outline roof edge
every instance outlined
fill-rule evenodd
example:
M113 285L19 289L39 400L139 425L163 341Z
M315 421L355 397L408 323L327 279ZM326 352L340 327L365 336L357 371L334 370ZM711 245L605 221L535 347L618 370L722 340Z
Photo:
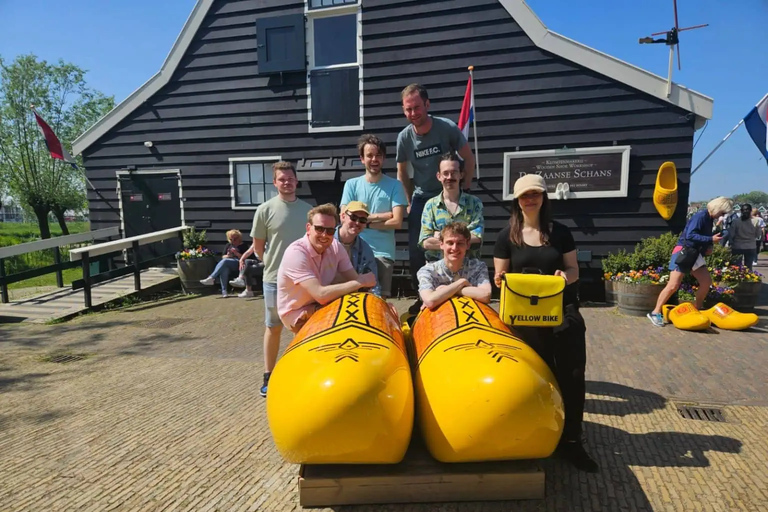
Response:
M677 84L673 82L670 97L666 95L668 80L651 72L599 51L548 29L527 4L524 0L498 0L520 26L537 47L587 68L679 107L697 116L696 125L698 129L705 121L712 118L714 100L710 97Z
M76 139L72 142L72 152L74 156L79 155L111 129L124 119L170 81L170 80L208 12L213 4L214 0L198 0L195 6L186 21L159 71Z

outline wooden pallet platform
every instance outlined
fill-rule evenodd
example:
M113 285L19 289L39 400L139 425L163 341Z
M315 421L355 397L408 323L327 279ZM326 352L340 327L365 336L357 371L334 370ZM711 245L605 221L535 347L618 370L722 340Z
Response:
M510 461L452 464L445 464L434 460L420 443L413 442L403 462L395 465L301 465L299 477L300 506L305 507L324 507L340 505L445 502L541 499L545 494L545 473L537 461Z

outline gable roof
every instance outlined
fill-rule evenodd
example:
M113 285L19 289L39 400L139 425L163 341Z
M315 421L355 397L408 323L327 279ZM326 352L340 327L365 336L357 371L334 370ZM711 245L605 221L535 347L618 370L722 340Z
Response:
M695 127L700 128L705 121L712 118L713 100L705 95L673 83L670 96L667 98L667 79L601 52L549 30L523 0L498 0L538 48L575 63L695 114L696 118ZM215 0L198 0L194 8L159 71L145 83L75 140L72 147L74 156L80 154L133 112L163 87L168 84Z

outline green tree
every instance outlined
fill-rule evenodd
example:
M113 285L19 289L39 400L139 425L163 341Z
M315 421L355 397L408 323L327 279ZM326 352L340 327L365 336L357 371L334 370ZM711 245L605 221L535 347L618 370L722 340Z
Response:
M69 234L63 219L65 210L82 206L86 202L83 171L74 168L67 163L51 158L30 107L34 105L41 116L46 120L65 147L69 148L72 140L114 107L114 98L88 88L85 81L85 71L75 65L61 61L55 64L39 61L35 55L24 55L16 58L13 63L6 65L0 56L0 180L6 184L10 194L32 211L37 219L42 239L51 237L47 216L53 211L57 218L64 234Z
M753 206L758 205L768 205L768 193L760 191L751 191L751 192L740 194L733 196L734 202L738 204L748 203Z

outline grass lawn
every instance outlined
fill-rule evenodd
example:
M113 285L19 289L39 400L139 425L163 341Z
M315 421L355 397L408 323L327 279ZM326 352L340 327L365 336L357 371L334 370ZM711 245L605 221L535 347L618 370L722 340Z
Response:
M11 223L1 222L0 227L0 247L9 246L39 240L39 229L37 223ZM52 251L40 251L10 258L6 263L6 271L9 275L29 269L40 268L54 263ZM56 277L54 273L53 273L7 285L9 289L19 289L33 287L56 286ZM82 277L82 268L64 269L63 278L65 286ZM87 222L67 223L71 235L88 231L91 225ZM61 230L58 223L50 223L51 231L53 237L61 236ZM64 260L68 260L67 255L62 255Z
M56 286L56 277L55 273L52 273L7 285L9 289L18 289L34 287ZM75 280L82 278L82 271L81 267L77 267L78 268L65 269L62 274L64 286L68 286Z

